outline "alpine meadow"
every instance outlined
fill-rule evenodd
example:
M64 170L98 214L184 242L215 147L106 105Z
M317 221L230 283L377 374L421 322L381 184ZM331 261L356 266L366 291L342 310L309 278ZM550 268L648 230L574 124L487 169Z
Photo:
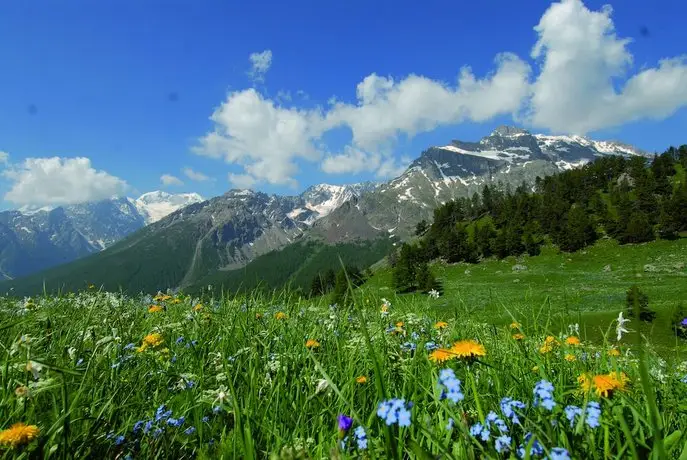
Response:
M7 5L0 26L12 40L0 46L0 127L0 241L0 459L472 459L687 459L687 69L682 23L687 5L661 0L650 8L633 0L612 6L583 0L485 4L351 2L317 4L298 0L288 3L179 2L165 6L143 2Z

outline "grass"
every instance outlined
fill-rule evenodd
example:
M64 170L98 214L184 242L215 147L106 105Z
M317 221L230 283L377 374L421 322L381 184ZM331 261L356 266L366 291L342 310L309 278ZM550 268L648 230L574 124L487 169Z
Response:
M560 291L545 293L513 281L509 263L493 262L485 266L510 280L494 299L447 277L445 298L406 296L392 299L383 312L381 294L371 285L355 293L354 304L332 308L323 300L309 301L284 295L194 299L188 297L134 298L93 290L63 297L47 296L28 301L0 298L0 351L3 363L0 384L0 430L20 421L40 429L37 439L14 448L6 445L0 452L6 458L437 458L506 458L522 449L538 457L565 458L560 448L574 458L685 458L687 384L681 381L687 371L684 363L662 359L643 337L636 354L610 336L607 341L581 339L581 345L566 344L568 333L552 322ZM436 363L429 359L433 346L446 347L459 340L474 340L485 348L467 344L477 355ZM580 375L622 375L628 376L627 386L614 379L615 392L581 391ZM478 319L479 298L488 307L516 313L523 324L515 328ZM545 266L556 266L556 254L530 260L528 274L547 284ZM501 408L504 396L524 403L513 413ZM336 425L339 413L352 417L350 429L341 432ZM379 415L380 402L402 397L390 412ZM570 305L578 301L573 286L565 287ZM567 419L570 405L588 413ZM360 426L365 433L364 449L354 433ZM591 402L599 402L601 413L595 417ZM317 340L318 346L306 348L307 339ZM552 307L540 310L547 295ZM446 319L446 328L436 327L439 319ZM512 294L520 305L505 301ZM523 341L511 337L520 330ZM487 285L489 276L478 276ZM599 248L610 253L619 249Z
M477 265L463 264L448 265L436 264L431 268L443 286L443 297L434 307L448 318L455 316L500 325L511 323L513 315L526 324L532 317L531 311L544 311L556 331L564 324L580 323L587 339L601 342L604 334L625 307L626 290L634 283L649 296L651 308L657 311L657 319L652 324L641 324L638 330L649 337L654 345L666 353L687 351L683 343L677 341L670 327L671 312L681 301L687 308L687 237L674 241L656 241L639 245L619 245L613 241L602 241L586 250L575 253L562 253L551 247L546 247L540 256L485 261ZM365 287L368 292L391 296L391 270L381 267ZM516 272L511 267L517 264L525 265L528 270ZM655 267L658 271L648 273L644 268L647 264ZM421 294L409 294L403 297L422 299ZM631 343L634 339L631 334L627 340ZM610 271L603 270L609 264Z

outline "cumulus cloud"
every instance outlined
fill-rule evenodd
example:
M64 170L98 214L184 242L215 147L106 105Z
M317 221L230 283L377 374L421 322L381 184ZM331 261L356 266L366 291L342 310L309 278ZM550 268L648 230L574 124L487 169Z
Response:
M201 138L194 152L219 159L244 167L239 182L253 184L264 182L280 185L294 185L299 161L318 161L322 170L332 174L374 172L379 176L398 172L404 163L385 153L391 151L398 136L413 136L439 127L467 122L481 122L508 115L526 126L564 133L585 134L643 118L663 119L687 104L687 56L662 59L657 65L631 74L633 57L629 50L632 40L616 36L609 6L593 12L579 0L563 0L551 5L543 14L535 28L538 37L529 55L538 66L534 74L529 63L512 53L500 53L494 59L493 70L479 77L467 65L457 70L455 81L436 81L415 73L399 78L371 73L355 86L355 101L350 103L332 95L324 107L305 109L285 106L286 98L267 99L254 89L232 92L213 114L214 129ZM322 135L340 127L351 131L351 143L334 154L323 142ZM251 59L255 69L268 69L272 54L263 51L261 58Z
M4 196L5 200L20 205L36 205L40 206L49 205L62 205L104 199L124 194L129 187L125 181L104 171L94 169L89 158L82 157L70 158L53 157L49 158L27 158L21 164L12 166L0 173L11 182L11 188Z
M163 174L160 178L161 183L165 186L180 186L184 184L180 179L175 176L168 174Z
M200 172L195 171L189 167L185 167L182 171L183 172L185 176L194 181L200 182L204 182L212 179L208 176Z
M0 152L0 165L3 165L8 163L9 161L9 155L7 152L1 151Z
M229 182L236 188L243 189L247 189L252 187L256 184L256 180L253 176L246 174L239 174L229 173L228 178Z
M272 60L272 53L269 49L261 52L257 52L250 54L249 59L251 63L251 68L248 73L251 79L252 79L256 82L263 82L265 74L270 68Z
M531 125L558 132L583 134L645 118L664 119L687 104L687 55L659 61L658 66L644 69L633 75L628 75L633 63L633 57L629 50L631 39L618 37L611 18L612 8L606 5L599 11L591 11L579 0L564 0L550 6L543 15L535 29L538 39L532 50L531 56L541 62L541 70L532 86L532 96L524 119Z

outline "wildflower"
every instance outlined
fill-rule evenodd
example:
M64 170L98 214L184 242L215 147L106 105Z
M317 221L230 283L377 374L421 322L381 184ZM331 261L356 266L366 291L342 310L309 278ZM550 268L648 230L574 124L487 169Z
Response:
M171 418L168 419L166 423L170 426L177 427L181 426L184 422L185 421L185 417L182 416L177 419Z
M533 436L531 432L528 432L524 437L524 442L519 446L518 451L518 456L521 458L525 458L526 455L525 448L528 444L529 446L530 441ZM529 453L530 457L543 455L544 449L536 438L533 442Z
M308 339L305 344L306 348L311 349L316 348L320 346L320 343L316 340L312 339Z
M27 372L31 372L33 376L34 380L38 380L40 377L40 373L43 369L43 365L34 361L28 361L25 368Z
M134 425L132 430L134 433L138 433L141 429L145 423L143 420L138 420Z
M454 420L453 418L449 418L447 422L446 429L448 431L452 430L452 429L454 425Z
M687 384L687 375L684 376L679 380L683 383Z
M117 436L114 443L116 446L120 446L121 445L125 442L125 437L122 435L118 435L120 436Z
M680 324L683 327L687 327L687 316L685 319L684 317Z
M195 312L199 312L200 311L204 308L202 304L198 303L200 304L196 304L193 308L194 313Z
M433 351L429 356L429 360L438 363L442 363L449 360L456 358L456 354L451 351L450 349L440 348Z
M517 333L512 335L512 338L518 341L523 340L525 338L524 334L520 333Z
M142 344L137 350L139 352L144 352L147 348L152 347L157 347L164 343L164 340L161 334L157 333L153 333L144 337Z
M355 379L356 383L360 384L364 384L367 383L368 378L364 375L360 375Z
M558 341L552 336L547 336L545 340L543 345L539 348L540 353L545 354L550 352L558 345Z
M454 354L459 358L472 359L482 356L486 356L486 351L484 346L473 340L466 340L460 341L454 343L450 350Z
M510 326L511 329L519 329L521 328L521 324L515 321L511 323Z
M163 311L163 307L158 305L152 305L148 308L148 312L150 313L154 313Z
M177 344L182 344L184 340L184 337L178 337L175 342Z
M406 403L404 399L397 399L396 398L382 402L378 405L377 414L380 418L384 419L387 425L397 424L401 427L405 427L410 426L411 420L410 405Z
M469 431L470 435L474 437L479 437L483 441L488 441L490 438L490 433L489 428L485 426L478 422L471 426Z
M263 317L262 313L259 313L259 312L255 314L255 318L257 319L261 319Z
M536 365L532 367L531 371L533 372L537 372L539 371L539 367L540 366Z
M287 319L287 315L283 312L280 311L275 314L275 318L278 320L283 320Z
M440 399L448 399L454 403L456 403L464 399L464 395L461 391L461 382L455 375L454 371L449 368L445 369L442 369L439 374L439 384L440 388L443 387Z
M184 434L189 435L193 435L191 434L195 433L196 429L194 426L191 426L185 430L184 433Z
M363 450L367 449L367 438L366 433L363 427L362 426L358 426L354 431L354 438L355 438L358 449Z
M379 312L381 312L383 317L388 315L388 306L384 305L383 304Z
M580 339L576 336L570 336L566 338L565 343L569 345L576 346L580 345L581 344Z
M545 380L540 380L535 386L533 391L534 395L534 402L533 404L535 407L540 405L551 411L556 404L553 397L553 393L554 389L553 385L549 382Z
M568 452L565 448L555 447L550 450L549 460L571 460L571 458Z
M29 443L38 437L40 431L36 425L27 425L21 421L12 425L11 427L0 432L0 445L15 448Z
M426 343L425 344L425 349L428 351L432 351L437 349L438 347L438 346L435 342L431 341Z
M344 434L349 431L352 426L353 420L352 418L347 416L343 414L339 414L337 419L338 423L338 427L340 435L342 438Z
M411 342L406 342L401 345L402 349L406 350L407 351L415 351L417 346L415 343Z
M503 397L500 403L500 407L503 414L506 418L510 419L512 423L516 424L520 424L520 419L519 421L518 415L515 411L515 409L521 410L526 408L526 405L522 402L509 397Z
M575 355L571 354L566 354L564 358L566 361L573 362L577 359Z
M396 328L402 328L404 326L404 322L400 321L395 324Z
M591 428L595 428L600 425L599 420L601 413L600 403L592 401L587 404L586 413L587 411L586 421L587 425Z
M608 351L608 355L612 357L618 357L621 355L620 351L616 348L612 348Z
M623 317L623 311L619 312L618 318L616 319L617 323L616 329L617 337L617 341L620 341L623 333L628 333L629 331L624 327L625 323L629 322L631 320L624 318Z
M496 449L498 453L506 453L510 450L510 446L512 441L511 437L506 435L502 435L495 439L495 449Z
M570 427L572 428L574 426L575 422L575 418L582 415L583 413L582 409L576 406L570 405L569 405L565 407L564 412L566 417L570 423Z
M15 396L18 398L30 398L30 391L28 387L24 385L19 385L15 390Z
M446 328L448 325L448 323L443 321L439 321L434 324L434 328L440 330Z
M437 289L433 289L428 292L429 297L434 299L438 299L440 295L439 291L435 290Z
M629 380L624 372L612 372L611 373L598 375L591 377L587 374L583 374L578 378L578 382L583 392L587 393L593 388L598 396L611 397L615 390L626 391L626 387Z

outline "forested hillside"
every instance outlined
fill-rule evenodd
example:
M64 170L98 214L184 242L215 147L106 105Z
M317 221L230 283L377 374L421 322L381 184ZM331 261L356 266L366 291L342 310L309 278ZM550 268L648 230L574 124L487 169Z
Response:
M417 233L421 238L416 244L404 244L397 256L393 258L395 288L401 292L416 289L428 290L434 287L434 280L428 272L427 262L440 257L448 262L475 262L491 256L503 257L525 253L535 255L539 253L541 245L548 241L565 251L576 251L603 237L613 238L622 244L647 242L657 238L672 239L682 236L687 232L687 144L677 148L671 148L650 160L637 156L628 159L620 156L603 157L581 168L538 179L533 186L523 184L515 189L502 190L485 185L480 194L451 201L436 209L431 225L423 221L418 224Z

